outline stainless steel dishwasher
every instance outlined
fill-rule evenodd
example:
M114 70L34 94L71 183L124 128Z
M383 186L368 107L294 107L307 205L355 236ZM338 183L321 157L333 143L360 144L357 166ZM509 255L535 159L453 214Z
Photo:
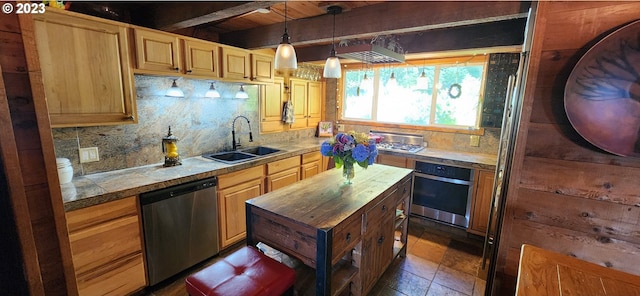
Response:
M216 187L218 180L214 177L142 194L140 196L141 203L149 285L154 285L202 261L219 253Z

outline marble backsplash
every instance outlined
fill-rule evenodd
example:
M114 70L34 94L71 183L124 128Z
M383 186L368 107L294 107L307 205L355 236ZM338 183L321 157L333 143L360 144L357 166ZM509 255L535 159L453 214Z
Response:
M259 120L258 85L244 85L250 99L235 99L235 94L241 85L216 81L215 85L222 97L217 99L205 98L204 94L209 88L212 81L180 78L176 82L186 95L182 98L166 97L164 94L174 80L170 77L135 75L135 82L137 104L138 124L109 126L56 128L52 128L56 157L70 158L74 171L74 176L91 174L153 164L161 164L164 160L161 143L170 125L173 135L180 139L177 143L179 155L183 158L196 156L209 152L216 152L231 149L231 133L233 120L238 116L246 116L250 122L254 143L248 143L249 126L245 120L241 118L235 121L236 135L242 145L266 145L273 141L284 141L309 138L315 135L315 129L308 129L271 134L259 134ZM98 147L100 161L81 164L79 160L79 148Z

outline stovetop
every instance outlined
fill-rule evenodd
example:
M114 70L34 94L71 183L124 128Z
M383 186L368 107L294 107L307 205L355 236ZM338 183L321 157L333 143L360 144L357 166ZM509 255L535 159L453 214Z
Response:
M395 133L376 131L370 131L370 135L374 135L380 138L379 142L377 144L377 149L396 151L401 151L411 153L415 153L420 151L424 149L425 143L422 135Z

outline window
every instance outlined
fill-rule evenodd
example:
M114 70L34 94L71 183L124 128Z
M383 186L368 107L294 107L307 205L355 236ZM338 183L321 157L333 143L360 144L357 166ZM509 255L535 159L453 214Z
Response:
M344 103L342 119L421 126L437 126L469 129L478 127L480 110L481 95L485 66L485 59L472 57L457 63L451 59L430 62L424 65L382 66L374 68L346 70L344 74ZM427 82L419 85L419 78L424 71Z

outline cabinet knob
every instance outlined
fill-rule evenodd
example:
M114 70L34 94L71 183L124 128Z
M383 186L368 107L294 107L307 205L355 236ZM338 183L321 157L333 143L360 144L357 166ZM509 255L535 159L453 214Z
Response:
M130 120L131 121L135 120L135 117L133 116L129 116L125 117L126 120Z
M177 67L173 68L174 71L179 72L180 69Z
M346 237L346 241L349 242L350 242L351 237L351 233L347 233Z
M378 244L382 244L382 242L383 242L385 237L383 236L382 236L377 240Z
M383 205L381 210L383 211L383 212L387 210L387 209L386 205Z
M190 74L190 73L194 72L191 70L187 70L186 72Z

